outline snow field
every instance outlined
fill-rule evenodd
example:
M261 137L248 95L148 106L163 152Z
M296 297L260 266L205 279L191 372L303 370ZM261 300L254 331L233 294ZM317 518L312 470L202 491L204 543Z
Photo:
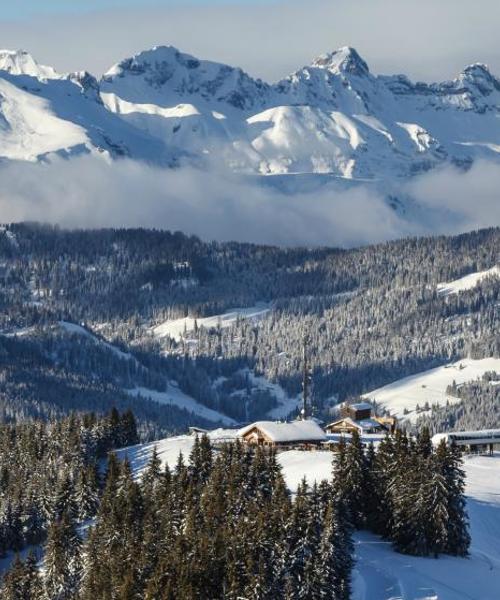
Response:
M170 337L178 342L182 339L185 333L193 332L195 328L195 323L200 328L202 327L206 329L216 328L220 325L221 328L227 328L231 326L236 322L238 318L243 319L257 320L265 316L270 310L269 306L260 304L253 307L232 309L221 314L209 317L196 319L188 317L167 321L151 329L154 336L158 338Z
M479 360L465 359L409 376L365 394L364 398L376 401L380 406L399 418L414 421L425 411L417 413L416 408L418 404L422 410L427 402L431 406L435 404L442 406L449 402L458 402L458 399L447 394L445 389L455 381L458 385L476 380L488 371L495 371L500 372L500 358L486 358Z
M484 271L472 273L453 281L440 283L437 286L438 293L444 296L454 294L472 289L485 279L491 277L500 277L500 266L495 266L490 269Z

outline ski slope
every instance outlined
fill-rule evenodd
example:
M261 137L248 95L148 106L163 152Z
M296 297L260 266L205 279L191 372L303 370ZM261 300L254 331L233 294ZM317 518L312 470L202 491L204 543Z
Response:
M472 289L485 279L491 277L495 277L500 278L500 266L495 266L490 269L478 272L475 272L450 282L445 282L437 284L437 290L439 294L444 296L454 294Z
M221 423L225 425L235 425L236 421L220 412L209 408L200 403L180 390L176 382L169 380L167 391L162 392L142 387L137 387L131 390L123 390L128 394L135 397L141 397L165 405L172 405L185 410L214 423Z
M500 453L493 457L479 456L465 458L465 469L467 481L466 494L471 527L472 542L470 558L464 559L443 556L438 559L412 557L395 553L389 543L370 533L360 532L355 535L356 566L353 578L353 600L500 600ZM331 477L331 453L326 451L306 452L293 450L280 453L278 457L288 486L293 492L304 476L311 484ZM187 460L195 439L191 436L184 435L123 449L118 452L119 458L127 457L131 463L134 474L138 477L146 467L155 446L163 464L167 463L173 468L181 451ZM211 438L229 440L234 437L236 431L219 429L209 434Z
M301 394L291 398L279 383L272 382L263 376L257 376L254 372L249 369L243 369L241 372L248 377L253 387L258 389L267 391L276 398L277 406L267 412L267 417L271 420L282 420L286 419L300 407L302 403L302 398Z
M121 449L116 452L118 458L122 460L126 458L129 460L135 477L139 478L147 466L155 447L163 468L167 463L170 468L174 468L181 452L186 462L193 447L195 439L193 435L181 435L179 436L170 437L157 441ZM235 439L238 429L217 429L207 433L212 441L226 440L230 441Z
M380 406L399 418L404 418L414 422L420 415L425 414L423 410L416 412L417 404L422 410L426 403L431 406L436 404L440 406L460 401L446 393L446 388L454 382L458 385L481 378L486 371L495 371L500 372L500 358L486 358L479 360L465 359L407 377L365 394L364 398L376 401Z
M132 360L136 362L136 359L129 353L124 352L115 346L99 338L82 326L66 321L60 321L59 326L68 333L73 334L80 335L94 342L95 344L103 347L110 351L118 357L124 360Z
M197 401L180 390L176 381L169 381L166 392L161 392L143 387L139 387L123 390L128 394L134 397L141 397L161 404L177 406L179 408L184 409L213 423L221 423L227 425L234 425L236 422L231 418L215 410L210 409ZM137 363L137 360L129 353L125 353L115 346L96 336L91 332L85 328L77 324L64 321L60 321L59 326L68 333L85 337L90 340L108 350L123 360L131 360Z
M159 338L169 337L179 342L183 337L185 333L189 333L194 331L195 325L200 328L208 329L220 327L227 328L231 326L239 319L245 319L256 320L265 316L270 310L269 306L261 303L253 307L241 308L235 308L220 314L209 317L196 319L189 317L166 321L152 329L153 336Z

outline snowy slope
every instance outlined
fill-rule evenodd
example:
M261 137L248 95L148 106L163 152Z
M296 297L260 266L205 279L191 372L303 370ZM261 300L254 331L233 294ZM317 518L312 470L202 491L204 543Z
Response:
M493 457L469 457L464 461L467 481L468 510L470 518L472 540L470 558L464 559L441 557L437 560L404 556L393 552L389 544L370 534L360 533L356 535L356 549L357 561L353 600L497 600L499 596L500 567L500 464L500 454Z
M125 353L115 346L94 335L88 330L82 326L66 321L60 321L59 326L68 333L83 336L91 340L96 344L100 345L110 351L118 357L124 360L130 360L137 361L130 353Z
M86 72L63 75L58 74L51 68L38 65L30 55L24 52L0 51L0 158L14 160L43 161L53 156L67 157L90 153L111 157L128 156L132 158L157 161L167 163L168 153L163 144L147 136L141 131L129 125L105 108L99 95L99 86L97 80Z
M236 422L231 418L217 411L211 409L201 404L180 390L176 382L169 381L165 392L139 387L132 389L126 389L123 391L134 397L141 397L165 405L172 405L192 413L214 423L222 423L226 425L235 425ZM81 326L76 324L60 320L59 325L67 333L86 337L86 338L108 350L123 360L131 360L137 362L135 358L129 353L125 353L115 346L94 335L88 330ZM16 335L23 335L19 331Z
M214 423L221 423L225 425L232 425L237 424L235 420L217 411L211 409L201 404L180 390L176 382L170 381L168 387L167 391L163 392L140 387L125 391L135 397L140 396L143 398L149 399L160 404L173 405L192 413Z
M458 399L446 394L446 388L455 381L457 385L479 379L486 371L495 371L500 372L500 358L487 358L479 360L466 359L426 371L404 378L368 393L363 396L371 400L375 400L379 405L398 417L414 420L423 413L417 413L415 409L418 404L421 409L427 402L430 407L434 404L443 405L459 401Z
M190 435L182 435L167 438L153 442L142 444L119 450L116 454L121 459L127 458L130 462L135 477L140 477L142 473L147 466L155 448L163 466L167 463L170 468L174 468L181 452L186 462L193 447L195 438ZM212 441L221 440L225 440L229 441L234 439L237 433L238 429L217 429L209 433L209 436Z
M101 80L101 93L106 106L126 120L164 141L183 155L200 158L215 153L236 170L266 174L301 173L331 173L342 177L353 178L411 175L446 161L467 164L478 156L498 157L500 146L500 130L497 119L500 100L500 82L482 65L467 67L454 81L431 85L411 83L405 76L377 77L371 74L367 64L354 49L346 47L320 57L273 86L253 79L239 69L195 58L170 47L157 47L116 64Z
M439 283L437 287L438 293L442 295L456 294L460 292L469 290L474 288L484 279L492 277L500 278L500 267L495 266L490 269L484 271L472 273L451 282L447 282Z
M291 450L278 454L278 461L282 467L287 485L292 491L296 490L302 479L306 477L309 483L320 482L331 477L332 465L332 454L326 451L308 452ZM130 462L135 476L140 477L147 465L155 448L163 465L167 464L173 469L181 452L186 462L194 444L194 435L182 435L166 438L158 441L122 449L117 452L118 457L122 459L126 457ZM233 441L237 435L238 429L217 429L207 433L212 441Z
M498 600L500 576L500 462L500 453L492 457L466 457L465 462L467 503L470 518L472 541L470 559L461 559L443 556L438 559L410 557L395 553L387 542L374 535L364 532L355 535L356 567L354 578L353 600ZM304 476L310 484L331 478L331 453L326 451L309 452L297 451L288 451L277 454L288 486L293 492ZM187 458L193 446L194 437L185 435L120 450L118 454L120 458L127 457L131 462L134 474L138 477L146 467L155 446L161 460L174 467L180 452ZM210 434L213 439L231 439L235 430L218 430Z
M500 160L500 81L482 64L469 65L452 81L434 84L413 83L404 76L375 76L356 51L348 46L322 56L274 85L255 79L238 68L196 58L169 46L159 46L124 60L111 68L99 82L87 73L63 75L37 63L27 52L0 51L0 156L11 159L42 160L54 153L66 156L84 152L98 152L113 156L129 156L163 165L188 164L203 165L221 161L235 171L253 174L329 174L348 179L380 179L413 175L449 161L466 166L479 157Z
M279 383L275 383L270 381L264 377L260 376L256 376L251 370L245 370L245 372L248 376L253 387L263 390L267 390L272 395L276 398L278 406L270 410L267 415L270 419L277 420L283 420L287 418L301 406L302 402L302 395L300 394L294 397L289 396Z
M155 327L152 330L153 335L158 338L169 337L178 341L182 339L185 333L190 333L194 331L195 325L200 328L210 329L219 327L227 328L234 324L239 319L259 319L266 315L270 310L268 305L260 304L253 307L231 309L221 314L203 318L196 319L188 317L166 321Z

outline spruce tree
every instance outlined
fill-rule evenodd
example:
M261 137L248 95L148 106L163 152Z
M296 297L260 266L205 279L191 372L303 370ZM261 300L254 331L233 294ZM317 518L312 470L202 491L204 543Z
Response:
M446 484L448 496L447 510L448 514L447 531L447 542L445 552L452 555L461 556L467 556L471 540L469 530L469 524L464 493L465 489L465 474L462 467L462 458L458 446L454 445L449 446L443 441L439 446L436 453L436 467L444 477Z

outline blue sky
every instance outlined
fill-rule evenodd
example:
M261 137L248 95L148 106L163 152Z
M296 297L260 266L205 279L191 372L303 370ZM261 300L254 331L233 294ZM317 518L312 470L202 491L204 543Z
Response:
M276 81L304 65L320 54L347 45L355 47L376 74L407 73L413 80L438 81L455 77L467 64L485 62L500 76L500 46L498 42L498 24L500 20L500 2L496 0L343 0L0 0L0 47L27 50L41 63L54 66L60 73L86 69L99 76L120 60L156 45L170 44L196 56L240 66L253 75L269 81Z
M245 4L259 4L272 3L277 0L15 0L2 7L0 19L24 19L41 15L61 15L75 13L83 13L114 8L165 8L177 6L215 5L226 4L240 5Z

